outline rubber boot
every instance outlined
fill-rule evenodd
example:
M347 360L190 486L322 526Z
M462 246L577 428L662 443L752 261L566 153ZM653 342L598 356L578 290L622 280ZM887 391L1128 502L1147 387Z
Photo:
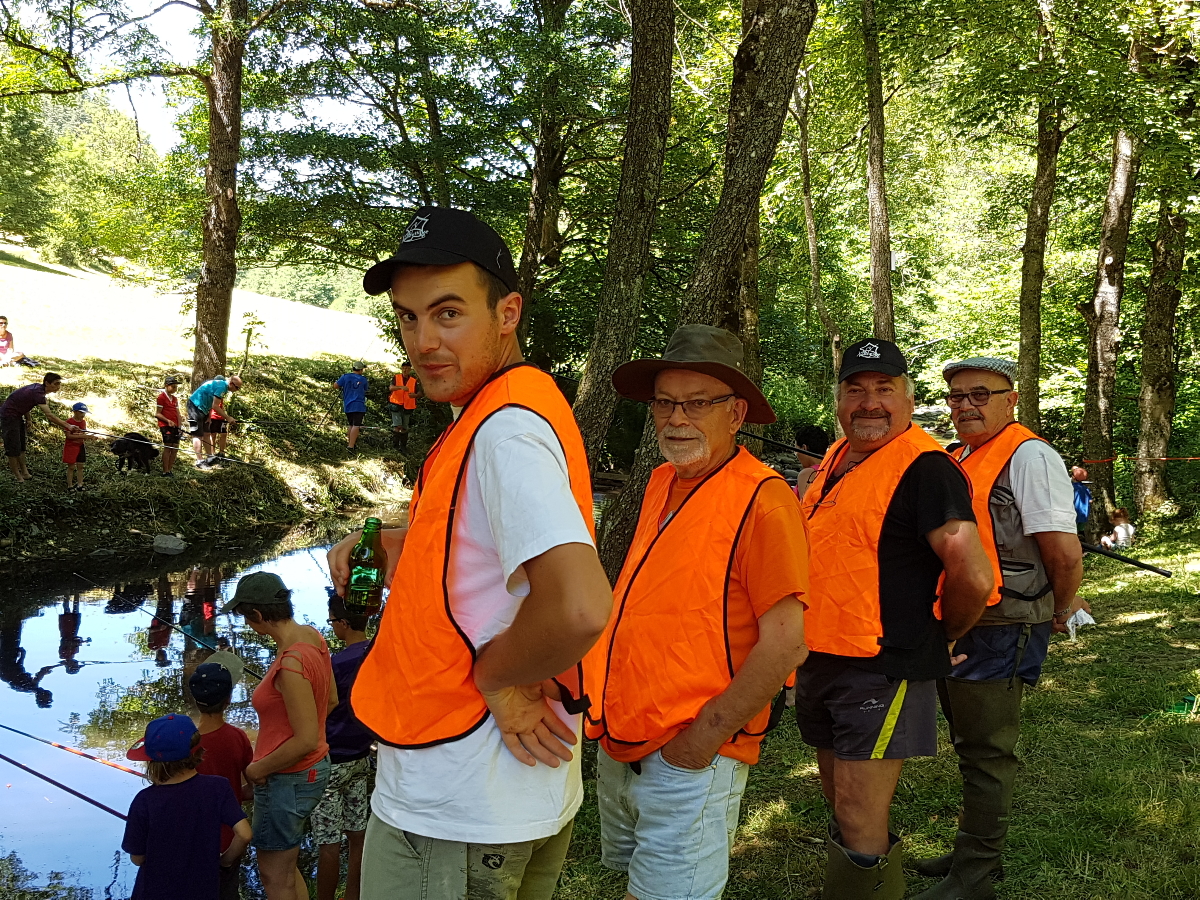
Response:
M391 438L391 446L393 450L401 450L401 432L393 430Z
M859 862L866 856L850 851L842 845L840 830L831 823L828 841L828 853L822 900L903 900L906 885L902 862L902 841L889 832L890 848L887 856L865 857L876 860L873 865L863 865Z
M400 432L399 444L399 448L401 452L407 453L409 434L407 430Z
M1020 707L1024 686L1020 679L981 681L946 678L945 689L952 716L952 736L963 780L963 806L949 869L942 882L917 896L916 900L994 900L993 879L1000 867L1009 821L1013 790L1018 763L1015 752L1020 729ZM940 858L926 862L930 869Z

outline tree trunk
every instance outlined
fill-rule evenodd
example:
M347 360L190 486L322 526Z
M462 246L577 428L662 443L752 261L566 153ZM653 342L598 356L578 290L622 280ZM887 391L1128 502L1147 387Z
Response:
M535 311L535 292L538 272L544 259L557 244L557 220L561 206L560 183L565 174L566 140L566 124L560 110L561 82L556 71L548 75L543 85L530 189L530 197L520 259L517 265L518 289L524 301L519 332L522 342L528 345ZM538 4L540 29L543 34L564 31L567 13L573 0L546 0ZM547 369L553 360L545 340L535 340L527 348L527 354L532 361ZM542 321L538 329L541 337L553 342L554 322Z
M422 98L425 104L428 123L430 151L429 156L435 191L434 198L436 205L444 207L452 206L450 185L447 175L444 154L444 136L442 128L440 105L433 79L433 73L429 53L422 48L414 48L414 52L418 53L422 68L420 78Z
M759 276L761 232L760 220L761 212L752 218L745 235L740 266L739 289L733 308L727 311L719 325L737 335L742 342L744 354L744 373L755 383L761 384L763 371L761 357L759 322L760 307ZM762 452L762 442L751 438L747 438L742 442L752 454L759 456ZM753 434L762 434L763 425L745 424L742 429Z
M248 16L247 0L225 0L218 9L220 22L212 27L212 74L204 79L208 101L209 123L209 150L205 181L208 203L202 220L202 267L196 294L196 318L192 381L193 388L225 371L232 295L237 269L236 256L241 220L237 196L242 116L242 82L245 39L242 28Z
M1176 312L1181 298L1180 282L1183 270L1188 222L1165 197L1160 202L1157 233L1152 250L1152 266L1145 304L1145 318L1141 333L1141 387L1139 401L1140 422L1135 473L1135 493L1138 509L1143 517L1159 510L1170 501L1165 477L1166 463L1158 458L1167 456L1176 396L1174 346Z
M747 0L743 13L744 36L734 57L731 87L722 190L681 305L680 324L717 322L721 310L733 307L739 294L747 229L758 215L764 181L773 161L816 10L816 0ZM650 419L629 480L619 497L608 508L601 539L601 558L610 576L618 573L634 531L642 494L658 453Z
M1088 466L1094 486L1092 510L1086 531L1093 539L1104 528L1115 505L1114 468L1112 463L1115 379L1120 337L1119 320L1134 195L1142 148L1141 138L1120 127L1114 135L1111 170L1103 214L1093 301L1080 306L1089 331L1088 367L1083 416L1083 442L1086 459L1095 460Z
M629 109L623 148L621 178L609 239L597 320L582 379L573 405L580 428L591 467L595 473L619 398L610 381L613 370L632 357L640 314L642 281L648 266L651 238L656 214L671 113L675 19L673 0L631 0L632 44Z
M815 307L827 339L831 356L830 384L830 401L836 396L837 373L840 366L842 347L842 335L839 327L831 315L824 301L821 282L821 267L811 179L811 166L809 124L811 100L811 88L803 79L796 92L796 112L799 129L799 146L801 166L801 183L806 235L810 266L810 279L809 302Z
M873 311L874 337L895 341L894 305L892 293L890 227L885 176L885 127L880 56L874 0L861 0L869 135L867 159L867 191L871 248L871 291Z
M1036 433L1041 431L1040 405L1041 349L1041 306L1045 273L1045 256L1051 208L1056 185L1058 155L1064 138L1061 108L1054 102L1044 102L1039 105L1035 177L1028 210L1025 241L1022 249L1023 259L1019 306L1020 318L1020 345L1018 361L1018 384L1020 391L1018 416L1021 423Z

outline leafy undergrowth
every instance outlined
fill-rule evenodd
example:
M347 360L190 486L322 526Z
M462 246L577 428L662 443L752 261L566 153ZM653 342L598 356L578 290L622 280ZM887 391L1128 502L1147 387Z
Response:
M1014 814L1004 881L996 889L1001 900L1193 900L1200 895L1200 719L1168 711L1187 696L1200 694L1200 530L1178 528L1161 531L1153 544L1137 546L1134 555L1175 572L1171 580L1090 555L1082 595L1090 599L1099 626L1083 630L1076 642L1055 636L1040 686L1026 695ZM793 722L788 717L768 739L761 763L752 770L732 861L727 900L819 897L825 856L824 837L828 816L818 783L815 754L801 742ZM956 762L943 725L939 757L908 762L893 805L893 826L905 839L909 857L931 856L951 850L960 793ZM588 900L622 897L624 877L601 866L594 784L590 779L557 899ZM934 883L909 873L909 897ZM585 749L585 774L594 776L594 744Z
M27 460L35 479L19 484L0 467L0 560L51 558L105 549L120 550L145 547L156 533L180 534L189 541L224 533L236 533L316 519L353 507L401 505L408 497L404 470L413 462L390 448L390 433L383 407L386 373L378 373L372 383L367 424L356 454L348 453L339 396L332 383L344 370L344 361L327 358L314 360L257 356L244 375L246 384L230 407L231 414L249 427L229 439L229 454L237 459L214 471L196 469L185 441L172 478L161 477L161 456L151 461L151 474L119 473L107 439L88 442L84 493L67 492L61 455L64 435L35 411ZM164 372L126 361L42 359L46 368L65 375L64 389L50 398L56 413L65 418L71 403L81 400L87 404L89 429L116 436L133 430L156 442L160 439L153 417L154 403ZM40 376L40 372L25 371L28 381Z

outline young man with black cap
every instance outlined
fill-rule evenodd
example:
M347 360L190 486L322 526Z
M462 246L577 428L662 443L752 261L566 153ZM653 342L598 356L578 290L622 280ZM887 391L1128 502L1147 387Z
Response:
M627 900L719 900L727 882L729 857L750 766L758 762L762 740L770 725L770 702L805 657L804 628L808 555L800 507L787 482L736 443L742 422L770 424L776 416L758 387L744 374L742 343L729 331L705 325L685 325L675 331L662 358L632 361L616 369L612 383L623 397L648 403L665 463L654 471L644 494L637 529L616 586L614 614L604 636L583 663L592 705L586 735L599 741L597 778L603 864L628 874Z
M566 400L548 375L523 362L516 334L523 304L511 255L498 234L468 211L425 206L410 221L397 254L366 272L363 289L375 295L389 289L405 348L429 400L451 403L456 418L428 456L417 480L407 528L383 531L390 572L404 571L392 581L390 599L352 691L353 713L380 738L376 786L365 842L361 896L367 900L457 900L484 895L549 900L555 889L583 792L577 744L583 710L581 660L605 627L613 598L593 544L590 476L582 440ZM344 591L355 533L330 551L330 570L339 591Z
M900 839L889 831L889 809L905 758L937 755L936 680L949 673L952 658L947 646L974 625L993 586L991 567L978 538L968 481L958 466L930 436L912 424L913 386L903 354L891 342L869 338L846 348L839 373L837 416L846 436L829 449L802 500L811 549L810 593L805 636L811 652L797 676L796 717L804 741L816 748L823 791L833 811L823 898L835 900L901 900L905 887Z

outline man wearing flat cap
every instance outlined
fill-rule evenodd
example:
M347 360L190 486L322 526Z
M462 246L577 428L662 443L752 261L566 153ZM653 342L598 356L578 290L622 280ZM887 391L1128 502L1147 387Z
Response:
M904 894L901 842L888 828L891 801L905 758L937 755L936 681L951 671L950 643L968 631L979 616L992 586L992 572L978 538L967 476L934 439L912 423L914 387L903 354L892 342L871 338L851 345L843 355L837 392L837 416L846 436L830 448L801 501L811 549L810 593L805 636L811 652L797 675L795 715L804 741L816 748L823 792L833 811L823 898L831 900L900 900Z
M807 551L799 505L787 483L735 442L742 422L771 423L776 417L758 387L743 373L743 348L734 334L706 325L687 325L675 331L662 358L630 362L615 370L612 383L622 396L648 404L665 464L654 470L643 497L637 529L615 589L613 613L604 635L583 663L589 699L587 736L598 741L598 788L603 864L628 874L627 900L716 900L727 881L729 853L750 765L756 763L770 721L771 700L805 656L803 619L807 590Z
M1037 684L1052 629L1064 630L1067 617L1086 604L1076 596L1082 577L1082 551L1076 533L1072 486L1061 457L1050 445L1016 421L1015 361L977 357L947 364L942 371L949 387L946 400L962 446L954 453L973 484L973 505L984 547L993 570L994 586L978 624L958 640L955 652L966 656L938 686L963 778L963 804L953 853L917 865L921 874L943 877L941 882L918 896L927 900L992 900L992 875L1000 868L1018 762L1015 753L1024 685Z

